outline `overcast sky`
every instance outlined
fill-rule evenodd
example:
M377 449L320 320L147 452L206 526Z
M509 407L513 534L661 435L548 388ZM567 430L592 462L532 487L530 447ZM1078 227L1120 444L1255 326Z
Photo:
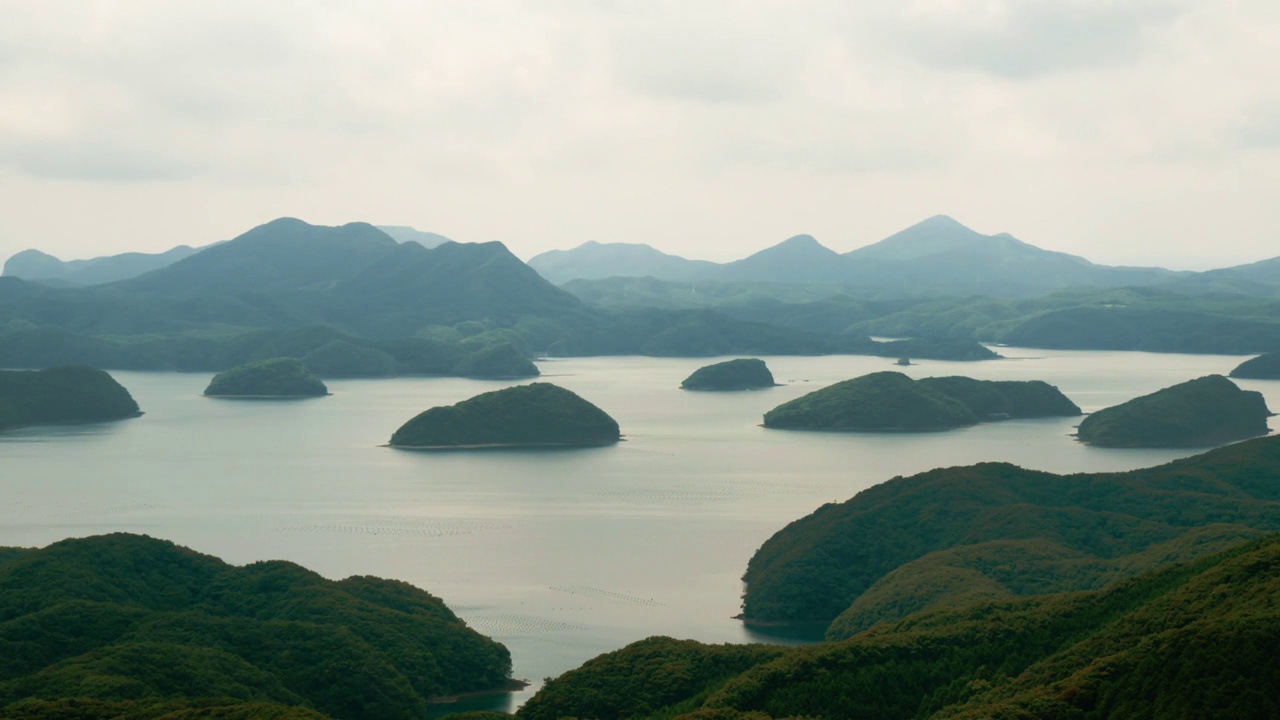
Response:
M1280 3L1275 0L1008 0L786 1L468 0L425 2L0 0L0 259L32 246L66 259L216 241L285 214L323 225L353 221L410 225L465 241L501 240L522 257L586 242L642 242L689 257L729 261L804 232L841 252L866 245L933 214L945 213L984 233L1007 231L1031 243L1101 261L1198 269L1280 256Z

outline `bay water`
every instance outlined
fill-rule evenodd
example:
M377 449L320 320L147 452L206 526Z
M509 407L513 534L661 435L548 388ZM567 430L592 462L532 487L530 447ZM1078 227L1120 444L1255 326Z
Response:
M841 380L891 368L915 377L962 375L983 379L1046 380L1089 412L1195 377L1230 371L1240 357L997 348L1007 359L975 363L924 361L900 369L883 357L764 357L781 387L747 393L694 393L677 389L682 379L709 360L632 357L550 359L538 363L545 380L573 390L617 418L626 440L616 446L573 450L438 452L399 451L384 446L394 429L420 411L516 383L452 378L329 380L331 397L293 401L204 399L208 374L113 372L147 413L140 418L104 424L29 428L0 433L0 545L42 546L59 539L128 530L167 539L236 564L276 558L294 561L331 578L372 574L404 580L440 596L475 629L509 646L517 676L533 682L526 691L441 706L439 712L478 708L513 709L549 678L635 640L659 634L711 642L779 641L736 622L746 561L771 534L827 502L840 502L875 483L937 467L996 460L1059 473L1123 470L1160 464L1198 450L1107 450L1080 445L1070 436L1080 418L1009 421L928 434L863 434L774 431L760 427L762 414L776 405ZM1238 381L1243 388L1263 391L1272 410L1280 409L1280 381Z

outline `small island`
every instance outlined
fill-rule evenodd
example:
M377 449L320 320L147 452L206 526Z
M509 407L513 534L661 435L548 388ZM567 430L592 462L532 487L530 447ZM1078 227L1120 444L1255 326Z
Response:
M984 421L1040 417L1073 416L1081 414L1080 409L1053 386L1041 381L984 381L963 377L928 378L916 381L899 372L884 371L841 382L780 405L764 415L764 426L770 428L878 432L924 432L958 428Z
M1242 390L1222 375L1210 375L1169 387L1091 414L1079 425L1076 438L1087 444L1105 447L1148 448L1181 447L1208 447L1268 434L1267 419L1272 415L1261 393Z
M140 416L139 406L129 392L105 371L83 366L66 366L37 370L0 370L0 430L32 425L100 422Z
M736 391L766 388L778 386L764 361L757 359L736 359L701 367L682 382L681 389L700 391Z
M1241 379L1254 379L1275 380L1280 379L1280 352L1271 352L1253 358L1242 363L1230 372L1229 377Z
M818 430L888 432L923 432L949 429L976 424L979 418L962 403L899 372L887 371L874 373L835 384L780 405L764 415L764 426L768 428Z
M309 372L299 359L288 357L280 357L247 364L216 375L205 390L203 395L215 397L260 398L299 398L323 396L330 394L325 384Z
M550 383L532 383L481 394L451 406L434 407L419 414L400 427L391 437L390 447L429 450L600 446L618 442L621 438L618 423L601 409L570 391Z

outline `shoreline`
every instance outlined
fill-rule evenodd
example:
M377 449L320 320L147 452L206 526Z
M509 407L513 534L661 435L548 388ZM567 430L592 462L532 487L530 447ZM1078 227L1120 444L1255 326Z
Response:
M458 445L429 445L425 446L411 445L400 445L388 443L380 446L397 450L431 452L440 452L458 450L500 450L543 449L548 450L605 447L626 441L625 437L620 437L616 440L586 443L501 443Z
M456 703L461 700L469 698L492 696L515 692L528 688L533 683L522 679L510 679L503 685L499 687L485 690L472 691L450 695L435 696L427 699L426 703L434 705L444 705Z

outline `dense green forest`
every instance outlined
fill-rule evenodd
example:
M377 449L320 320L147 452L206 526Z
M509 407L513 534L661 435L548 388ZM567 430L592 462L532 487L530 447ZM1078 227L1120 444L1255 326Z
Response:
M137 535L117 534L61 541L42 549L0 554L0 717L89 718L206 717L352 718L422 718L430 697L498 688L508 682L511 665L507 649L467 628L438 598L402 582L361 576L334 582L289 562L271 561L237 567L167 542Z
M35 371L12 371L0 370L0 429L25 425L104 421L133 417L139 414L139 407L128 391L106 372L83 366L67 366Z
M790 429L857 431L934 431L975 424L979 420L963 403L897 372L883 371L840 382L779 405L764 415L764 425L769 428Z
M975 424L980 421L1018 418L1080 415L1080 409L1053 386L1041 381L983 381L962 377L927 378L918 381L896 371L883 371L834 384L783 404L764 414L764 425L771 428L855 431L935 431Z
M953 598L1016 595L1052 590L1089 589L1156 564L1220 549L1223 543L1280 528L1280 438L1258 438L1157 467L1118 473L1058 475L997 463L934 470L874 486L840 504L828 504L778 531L757 550L746 568L743 616L749 621L830 622L829 637L842 638L872 622L899 617L927 605L946 605Z
M390 441L391 446L409 448L583 446L615 443L621 438L618 423L604 411L571 391L549 383L532 383L484 393L453 405L430 408L411 419L393 434Z
M1273 658L1280 636L1280 608L1273 600L1280 592L1280 536L1272 535L1210 556L1149 572L1100 590L977 603L912 616L841 641L789 649L736 649L654 637L595 659L547 684L516 716L528 720L571 717L712 720L766 720L770 718L1009 718L1080 720L1123 717L1225 718L1274 717L1280 714L1280 667Z
M681 388L688 390L727 391L758 389L775 386L774 377L763 360L742 358L721 362L699 368L681 383Z
M300 360L286 357L268 359L240 366L214 376L203 393L208 396L262 397L311 397L329 394L325 384L309 372Z
M1233 378L1246 379L1280 379L1280 351L1262 354L1245 361L1231 371L1229 376Z
M1206 447L1269 433L1267 421L1271 414L1261 393L1242 390L1222 375L1210 375L1175 385L1090 414L1079 426L1077 436L1082 442L1105 447Z

